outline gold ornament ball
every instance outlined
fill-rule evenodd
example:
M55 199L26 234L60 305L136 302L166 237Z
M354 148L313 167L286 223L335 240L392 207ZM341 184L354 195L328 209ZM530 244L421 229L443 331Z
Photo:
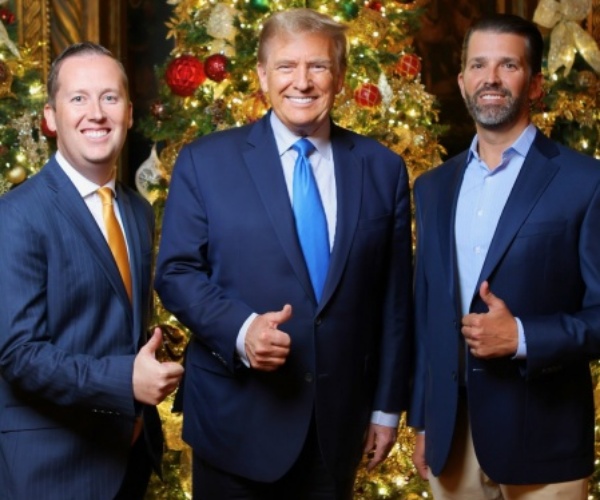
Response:
M27 177L27 172L24 167L18 166L11 169L7 174L7 180L14 185L17 185L23 182Z

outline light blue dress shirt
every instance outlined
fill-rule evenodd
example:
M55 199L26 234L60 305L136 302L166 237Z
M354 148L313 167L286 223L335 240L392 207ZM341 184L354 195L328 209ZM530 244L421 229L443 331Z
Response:
M537 132L535 127L530 124L513 144L502 153L501 163L491 168L478 155L478 137L474 136L467 158L467 165L458 199L455 223L455 234L461 301L462 315L468 315L473 296L479 293L476 287L500 217ZM515 358L526 358L526 347L524 331L521 321L516 317L519 336L518 347Z

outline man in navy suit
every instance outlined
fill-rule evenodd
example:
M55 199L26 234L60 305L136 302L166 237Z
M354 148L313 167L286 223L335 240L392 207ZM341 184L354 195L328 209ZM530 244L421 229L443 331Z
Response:
M48 103L43 111L49 127L57 133L58 151L38 174L0 199L0 427L0 492L3 499L143 499L153 465L158 471L162 449L162 435L155 405L175 389L184 369L176 363L160 363L153 355L162 342L159 328L145 345L151 306L151 264L153 245L154 218L150 205L133 191L115 182L116 164L133 117L124 68L104 47L86 42L67 48L54 62L48 78ZM126 241L122 255L129 270L127 278L123 278L107 242L103 210L98 191L103 186L115 195L114 208L107 212Z
M183 148L174 169L165 211L155 286L165 306L192 331L186 357L186 376L183 383L183 435L194 451L193 489L195 499L350 499L355 472L364 450L370 455L369 468L384 460L395 440L398 417L407 404L411 330L411 239L407 174L403 160L375 141L336 127L328 117L336 95L343 87L346 64L346 27L308 8L275 13L264 25L258 47L258 76L273 110L254 124L208 135ZM302 137L315 149L307 157L320 194L315 203L323 206L326 268L321 268L321 285L312 280L312 260L305 256L295 222L303 219L296 210L304 199L294 189L294 173L303 157L293 149ZM317 218L314 214L308 225L317 232Z
M423 477L429 477L435 499L479 500L497 498L527 500L565 498L572 500L587 498L587 480L594 468L594 403L589 361L600 357L600 162L551 141L531 124L529 109L542 93L542 38L535 24L513 15L494 15L475 24L466 36L459 85L466 104L476 123L476 134L470 149L420 177L415 184L417 232L415 300L418 355L414 395L408 423L419 429L413 461Z

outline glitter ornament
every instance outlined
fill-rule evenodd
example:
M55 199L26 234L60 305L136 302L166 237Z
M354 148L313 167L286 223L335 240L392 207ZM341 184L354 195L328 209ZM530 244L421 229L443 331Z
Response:
M166 82L174 94L184 97L191 96L200 85L205 81L206 77L202 63L195 56L189 55L182 55L172 60L167 67L165 75Z
M23 182L27 177L27 172L24 167L18 166L11 169L7 174L7 179L12 185L17 185Z
M409 53L402 55L398 62L396 66L396 72L403 77L408 79L412 79L416 77L421 71L421 62L418 56Z
M206 59L204 65L204 70L207 77L216 82L220 82L226 78L227 74L227 65L228 61L227 57L221 54L213 54Z
M381 103L382 97L379 88L375 85L371 83L365 83L356 89L354 93L354 98L358 105L365 107L372 107L377 105Z

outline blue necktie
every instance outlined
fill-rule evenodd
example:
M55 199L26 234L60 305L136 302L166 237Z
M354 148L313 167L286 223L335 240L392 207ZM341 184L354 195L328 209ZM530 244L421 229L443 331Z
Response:
M330 256L327 223L322 203L312 169L308 157L316 148L309 140L302 138L291 147L298 153L294 169L293 182L293 208L299 240L305 259L317 301L320 301L328 269Z

